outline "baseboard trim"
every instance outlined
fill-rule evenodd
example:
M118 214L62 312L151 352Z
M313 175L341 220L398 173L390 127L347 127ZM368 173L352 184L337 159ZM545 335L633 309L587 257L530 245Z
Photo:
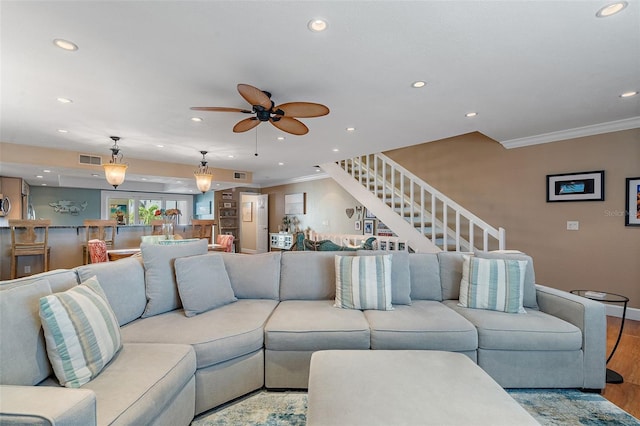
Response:
M612 316L620 318L622 317L623 307L621 306L606 304L606 313L608 316ZM626 318L631 320L640 321L640 309L634 308L627 308Z

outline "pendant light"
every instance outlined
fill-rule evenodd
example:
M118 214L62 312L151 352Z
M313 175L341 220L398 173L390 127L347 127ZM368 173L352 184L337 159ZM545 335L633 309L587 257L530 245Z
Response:
M213 173L209 169L205 157L208 151L199 151L202 155L202 159L198 168L194 173L194 176L196 180L196 184L198 188L203 194L210 189L213 177Z
M124 182L125 178L126 170L128 166L127 164L122 162L123 155L120 153L120 149L117 143L120 139L120 137L114 136L109 137L113 140L114 144L111 148L112 153L110 162L107 164L103 164L106 179L109 184L116 188Z

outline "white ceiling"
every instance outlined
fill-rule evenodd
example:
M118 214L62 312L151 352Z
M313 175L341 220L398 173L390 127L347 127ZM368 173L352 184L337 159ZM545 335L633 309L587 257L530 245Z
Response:
M478 131L508 146L560 138L563 132L598 132L600 128L637 127L640 122L640 96L621 98L620 93L640 90L640 1L632 0L620 14L600 19L594 15L607 1L76 1L1 1L1 142L58 148L106 156L111 145L110 134L122 137L120 145L125 157L198 165L201 150L208 150L210 166L254 172L254 182L263 186L314 173L313 165L361 154L383 151ZM300 119L311 129L306 136L285 135L267 122L246 133L234 134L231 129L245 114L189 111L192 106L249 107L236 90L237 83L246 83L271 92L276 104L295 101L319 102L332 109L326 117ZM0 164L2 175L22 175L33 185L41 168L30 168L27 158L24 165ZM85 171L56 170L57 183L90 180ZM320 16L328 21L328 29L321 34L307 30L307 21ZM70 40L80 48L69 53L52 45L55 38ZM414 89L410 84L418 79L428 82L424 88ZM130 167L127 182L143 178ZM55 101L59 96L74 100L66 105ZM465 118L466 112L478 112L475 118ZM195 116L204 118L200 124L189 120ZM259 157L254 155L257 137ZM356 132L344 131L352 125Z

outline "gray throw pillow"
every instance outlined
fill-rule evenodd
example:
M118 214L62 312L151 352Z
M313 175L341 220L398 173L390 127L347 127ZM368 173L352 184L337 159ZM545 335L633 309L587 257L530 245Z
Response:
M174 264L175 259L183 257L206 254L208 250L208 241L204 239L199 241L173 245L140 244L145 270L145 288L147 303L142 318L149 317L181 308L181 304L175 279Z
M392 255L391 262L392 262L391 271L392 299L392 304L397 305L411 305L411 299L410 295L411 291L411 285L409 259L409 253L405 251L376 251L358 250L356 255L361 256L388 254Z
M523 253L510 253L498 252L476 251L475 250L474 255L479 258L490 259L523 260L528 262L526 269L524 280L524 289L523 306L528 308L539 309L537 302L537 299L535 285L535 275L533 263L533 259L529 256Z
M208 254L176 259L175 267L178 289L186 317L191 317L227 304L237 301L235 296L221 254Z

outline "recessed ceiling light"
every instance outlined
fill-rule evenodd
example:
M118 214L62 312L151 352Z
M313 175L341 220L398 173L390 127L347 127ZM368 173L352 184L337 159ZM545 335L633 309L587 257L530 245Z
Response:
M279 162L278 165L281 166L285 164L283 162Z
M233 155L228 155L228 158L235 158L235 156Z
M68 99L69 98L58 97L57 100L61 103L72 103L72 100Z
M46 183L42 183L41 186L47 186L47 184Z
M45 173L49 173L52 171L48 169L44 169L43 172Z
M42 179L44 177L41 175L37 175L36 178Z
M60 133L68 133L68 130L64 129L58 129L57 131Z
M278 135L277 140L281 141L285 140L285 137L283 136L279 136Z
M140 179L143 181L147 181L147 178L143 177Z
M176 181L176 184L182 184L182 182L180 181Z
M477 116L479 114L476 112L468 112L470 113L466 113L465 116L466 117L470 118L473 117Z
M628 92L623 93L619 96L622 98L626 98L634 96L638 94L640 92L636 91L630 91Z
M72 42L62 39L54 39L53 41L54 45L55 45L60 48L69 51L74 51L78 50L78 46Z
M164 148L164 145L160 144L157 144L156 147L160 148Z
M426 84L426 82L424 81L415 81L412 85L413 88L421 88L425 86Z
M307 27L308 25L309 30L313 31L314 32L321 32L326 30L328 25L327 21L323 19L317 18L318 19L313 19L309 21Z
M608 17L613 15L621 11L629 4L625 1L620 1L618 2L612 3L605 6L598 10L596 14L597 17Z
M198 117L193 117L192 116L191 121L196 122L202 122L203 120L202 118Z
M337 148L332 149L333 152L339 152L339 149Z
M347 126L346 131L351 132L353 132L357 129L354 127L348 127Z
M100 177L100 175L95 173L91 174L92 177Z

